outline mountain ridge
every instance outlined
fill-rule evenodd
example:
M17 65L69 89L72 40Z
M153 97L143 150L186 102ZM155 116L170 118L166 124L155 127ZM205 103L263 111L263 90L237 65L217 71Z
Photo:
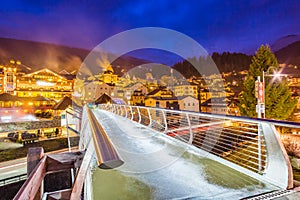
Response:
M56 72L60 72L64 70L68 72L76 72L79 68L86 57L90 52L90 50L48 43L23 40L8 38L0 38L0 64L4 64L9 63L10 60L19 60L25 68L31 67L33 72L34 71L44 68L48 68ZM247 54L235 53L224 52L220 54L216 53L211 55L221 72L232 71L240 71L246 69L250 63L249 56ZM285 63L288 65L295 65L300 66L300 42L300 40L292 42L275 52L275 54L279 61L279 63ZM146 60L126 55L119 58L115 61L112 64L116 73L121 76L126 71L127 71L133 67L151 62ZM295 41L295 36L287 36L282 39L278 39L281 46L285 40L291 41L291 37ZM184 74L187 70L179 70ZM245 63L242 67L240 63Z
M79 48L60 45L47 43L15 39L7 38L0 38L0 64L4 64L9 63L10 60L21 61L23 66L32 68L32 72L44 68L48 68L56 72L64 71L71 72L79 69L86 56L92 51L88 50ZM115 66L121 65L127 67L134 66L146 63L148 63L148 61L128 56L122 56L115 61L111 64ZM121 73L119 67L115 73Z

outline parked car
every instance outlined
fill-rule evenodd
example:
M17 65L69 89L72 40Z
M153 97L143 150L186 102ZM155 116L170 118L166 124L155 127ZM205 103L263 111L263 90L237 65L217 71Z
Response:
M24 131L21 135L22 140L30 140L38 138L36 137L38 136L34 133L29 133L28 131Z
M19 134L18 132L12 132L8 133L7 137L11 140L14 141L18 140Z

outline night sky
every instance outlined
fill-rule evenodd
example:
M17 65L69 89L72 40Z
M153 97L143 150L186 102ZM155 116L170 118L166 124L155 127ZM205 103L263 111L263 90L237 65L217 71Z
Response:
M120 0L76 0L0 0L0 37L14 38L27 40L40 41L76 47L91 49L110 36L122 31L134 28L152 26L168 28L181 32L195 39L210 52L232 51L251 53L255 51L260 44L271 44L283 36L294 34L300 34L300 1L294 0L253 0L249 1L241 0L189 0L185 1L167 0L154 1L146 0L134 0L130 1Z

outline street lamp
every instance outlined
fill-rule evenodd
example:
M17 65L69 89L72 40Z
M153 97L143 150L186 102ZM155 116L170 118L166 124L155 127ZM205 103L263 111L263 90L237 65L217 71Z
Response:
M263 90L263 118L266 118L266 108L265 110L266 104L265 105L266 99L265 101L266 94L265 96L266 92L266 87L265 80L265 76L274 76L276 80L278 78L283 75L279 72L275 70L277 70L277 68L273 66L271 66L265 71L267 72L263 71L262 74ZM269 72L272 68L273 72L271 75Z

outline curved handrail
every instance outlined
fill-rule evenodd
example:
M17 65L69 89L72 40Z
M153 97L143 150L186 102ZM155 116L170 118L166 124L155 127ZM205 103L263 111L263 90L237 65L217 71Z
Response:
M120 166L124 163L118 154L112 143L109 138L106 132L96 118L92 112L90 108L85 107L85 110L84 110L87 114L87 116L89 123L90 128L92 135L94 146L96 153L97 161L99 168L106 169L110 169L115 168ZM83 131L82 134L84 133Z
M206 151L213 155L224 164L228 165L258 179L270 182L282 188L293 188L293 177L290 163L286 151L281 142L279 135L274 126L300 127L300 123L263 119L257 119L245 117L193 112L187 111L172 110L160 108L123 105L107 105L101 104L98 108L109 111L134 121L150 127L158 131L168 135ZM125 110L126 113L120 112L118 110ZM148 121L152 122L147 125Z
M300 123L298 122L287 121L271 119L255 118L243 116L237 116L221 114L214 113L198 112L193 111L189 111L183 110L185 111L177 110L171 110L173 113L184 113L201 115L211 117L226 119L235 119L240 121L253 122L268 122L273 124L277 126L283 126L287 127L298 128L300 127ZM170 109L154 107L138 106L125 105L128 106L129 106L133 108L137 108L152 109L166 111L170 111L170 110ZM113 104L99 104L99 106L110 106L114 105L119 106L121 105Z

